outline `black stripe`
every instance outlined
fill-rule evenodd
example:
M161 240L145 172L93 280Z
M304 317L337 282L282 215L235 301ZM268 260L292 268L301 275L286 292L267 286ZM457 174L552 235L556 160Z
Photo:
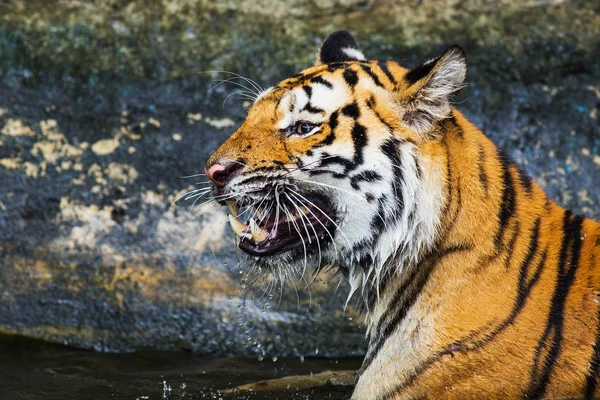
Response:
M369 182L374 182L378 181L382 179L381 175L375 171L371 170L367 170L361 172L355 176L351 177L350 182L351 186L356 190L360 190L359 183L364 181Z
M370 99L367 99L366 104L370 109L373 109L375 106L376 100L374 95L372 95L368 98Z
M582 217L573 215L568 209L564 214L562 243L559 256L557 280L554 293L551 301L547 325L535 350L533 365L531 371L531 380L525 397L535 399L543 397L550 379L554 366L559 357L562 346L564 317L564 310L568 293L574 280L576 271L578 267L582 240L581 235ZM542 353L546 349L546 353L542 360Z
M519 179L521 184L524 188L527 193L531 193L533 183L531 178L521 167L517 166L516 166L518 173Z
M391 162L395 178L392 184L396 199L395 200L397 205L398 211L397 215L401 215L404 205L402 187L403 180L402 165L402 160L398 152L399 141L392 139L387 139L380 147L382 152Z
M389 132L393 132L393 128L391 124L384 119L379 112L375 109L376 103L374 96L372 96L367 100L366 104L369 108L375 115L378 119L389 131ZM403 140L414 144L414 141L412 139L404 138Z
M356 121L358 119L360 115L360 111L358 106L356 102L354 102L349 104L342 108L341 113L346 116L352 118Z
M377 76L371 69L369 66L362 64L359 66L369 75L376 85L380 87L384 87L384 86L381 82Z
M276 100L274 110L275 118L277 118L277 113L280 105L284 97L282 96L280 96L276 98ZM272 93L271 94L272 96Z
M325 86L329 89L331 90L333 89L333 85L331 83L320 76L318 76L310 79L310 82L315 83L317 83Z
M449 211L450 206L452 202L452 194L453 190L452 179L452 174L450 154L450 150L449 146L447 142L447 135L444 135L442 141L446 154L446 180L448 183L448 195L446 196L446 200L442 210L441 216L445 218Z
M374 309L376 302L380 296L384 295L388 285L392 280L391 278L395 276L394 268L387 268L382 270L382 275L379 279L378 286L377 288L371 288L371 290L368 294L367 303L366 305L369 312ZM373 334L371 332L370 336L371 338Z
M544 251L533 273L530 273L530 267L538 250L539 245L540 219L538 218L534 224L529 245L528 252L521 266L518 283L517 297L512 310L508 317L497 326L492 332L488 332L484 329L480 329L449 345L447 349L442 350L430 357L419 366L415 370L406 381L398 384L386 394L380 397L381 399L388 400L413 384L418 378L422 374L431 366L445 355L452 354L451 348L457 348L464 352L478 350L494 340L497 336L513 323L524 307L534 286L538 282L545 264L548 251ZM474 338L478 335L483 336L479 339Z
M416 67L407 73L404 78L410 86L412 85L428 75L434 67L440 58L439 56L437 59L429 61Z
M317 114L323 114L325 110L312 106L311 102L312 94L312 89L310 86L306 85L302 87L303 91L306 93L308 100L302 111L306 111Z
M495 236L494 243L496 247L501 245L505 230L506 230L509 220L516 210L516 199L513 178L510 170L511 164L503 153L499 150L498 155L498 159L501 165L503 189L502 194L500 209L498 217L499 227Z
M311 72L309 73L301 72L299 73L294 75L285 80L288 81L294 81L294 83L298 81L309 80L316 76L316 75L320 73L321 72Z
M310 86L306 85L305 84L302 88L305 93L306 94L308 98L308 99L309 104L312 96L312 88Z
M442 213L443 218L445 218L449 215L452 215L449 223L446 228L447 233L451 232L455 225L458 219L458 217L462 208L462 193L460 175L456 178L458 182L455 186L453 183L453 175L451 161L451 153L449 145L447 141L447 135L444 135L443 141L442 141L447 155L446 166L446 171L447 181L449 185L447 200L446 204L444 206ZM453 203L457 203L456 204L456 208L452 214L450 209ZM454 190L456 187L456 192L454 195Z
M327 70L330 72L334 72L340 69L346 69L348 68L345 62L336 62L335 63L331 63L327 64Z
M302 73L300 78L298 79L304 81L309 80L321 73L320 71L316 71L314 72L306 73Z
M330 130L329 134L320 142L316 145L313 147L320 147L332 144L334 142L335 138L335 130L338 125L338 116L339 114L337 110L331 114L328 123Z
M355 123L352 129L352 135L355 153L353 159L353 164L352 168L346 167L346 173L356 168L364 162L363 150L367 144L367 138L366 131L365 127L358 123Z
M346 82L351 88L355 87L358 81L358 77L357 73L353 70L349 68L345 68L343 73L343 77Z
M383 194L378 200L378 209L376 214L370 223L371 232L369 236L353 246L353 255L358 255L357 262L366 272L375 262L372 255L367 251L375 247L375 243L377 242L384 231L388 221L386 218L385 207L388 201L387 196ZM367 299L368 304L363 304L362 306L369 307L370 301Z
M374 237L371 241L372 243L376 242L386 226L384 206L386 202L386 197L384 194L378 201L379 205L378 206L378 212L370 222L370 226L372 229L372 236ZM372 265L372 262L369 264Z
M343 166L347 169L352 170L353 168L353 163L352 161L340 156L330 156L322 159L319 164L319 167L321 167L333 164L339 164Z
M515 245L520 233L520 224L518 220L515 224L514 232L513 235L510 240L507 247L507 257L505 263L505 269L509 269L511 264L513 253L514 255L514 249Z
M485 169L485 151L484 147L480 143L479 148L479 179L483 189L485 195L487 196L488 192L488 180L487 175Z
M321 115L325 113L326 112L322 109L312 106L310 102L306 104L302 110L303 111L307 111L311 113L317 114L321 114Z
M395 78L389 69L387 62L382 61L378 61L377 64L379 67L384 73L393 85L396 85L397 82L396 82Z
M375 108L375 101L374 97L371 97L366 103L369 108L375 115L382 124L387 128L389 132L393 132L393 128L392 128L391 124L384 120L384 119L380 114ZM411 140L407 140L405 141L409 141L413 142Z
M409 274L402 283L392 299L389 303L389 305L379 319L375 329L371 331L371 335L370 342L367 353L359 370L354 381L357 382L362 374L370 365L374 360L384 342L381 338L385 334L383 330L391 325L385 323L390 317L393 307L399 304L402 299L405 303L406 299L402 297L406 295L407 287L411 285L415 279L415 277L420 269L419 270L418 266L411 269ZM401 303L399 308L402 308Z
M598 379L600 372L600 308L599 306L597 315L598 321L597 326L597 330L595 342L593 348L593 352L592 357L590 361L590 370L586 379L585 394L585 399L593 399L598 388Z
M370 342L367 354L360 369L356 375L355 382L357 382L362 374L371 364L377 356L387 339L394 331L403 320L418 298L436 266L445 257L458 252L471 250L473 245L459 244L448 248L439 250L432 253L421 263L417 266L412 268L410 274L400 286L393 298L389 303L389 307L385 311L380 318L374 331L375 336Z
M546 213L549 214L552 212L552 201L549 199L551 198L546 197L545 202L544 208Z

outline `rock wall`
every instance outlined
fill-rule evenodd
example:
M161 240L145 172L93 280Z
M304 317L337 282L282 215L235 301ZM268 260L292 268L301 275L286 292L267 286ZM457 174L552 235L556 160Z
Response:
M321 40L330 32L343 28L353 31L367 56L415 63L439 53L447 44L459 43L467 50L470 82L456 105L545 187L555 201L587 215L600 219L600 127L598 117L600 105L600 11L593 1L529 1L404 1L394 2L354 0L316 2L297 0L285 4L272 0L230 2L180 0L144 2L115 0L104 2L47 1L42 5L19 0L0 3L0 308L0 332L17 333L69 345L107 351L147 349L181 349L218 354L297 355L360 355L364 345L359 317L353 307L343 310L347 287L335 276L318 276L306 290L304 282L264 293L260 288L248 288L243 265L237 265L234 241L221 209L200 202L175 200L183 193L201 186L205 158L242 122L247 105L241 95L225 98L239 89L234 83L213 81L233 77L223 70L239 73L267 86L310 65Z

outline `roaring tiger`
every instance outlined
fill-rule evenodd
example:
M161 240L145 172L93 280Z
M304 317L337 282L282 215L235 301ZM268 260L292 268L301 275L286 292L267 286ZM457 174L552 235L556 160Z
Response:
M352 399L484 399L593 398L600 394L598 379L600 368L600 224L559 207L466 118L451 105L452 96L464 86L467 62L463 50L457 46L411 70L393 61L367 61L350 34L342 30L330 35L321 45L315 65L261 93L248 112L245 122L208 160L205 172L213 184L213 198L229 208L229 220L239 239L239 246L247 255L246 263L274 275L303 270L308 265L338 267L349 281L353 293L360 293L366 315L368 351L356 378Z

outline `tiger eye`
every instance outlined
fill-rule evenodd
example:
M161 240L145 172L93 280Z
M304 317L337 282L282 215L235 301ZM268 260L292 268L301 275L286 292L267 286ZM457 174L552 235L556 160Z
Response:
M297 132L303 134L308 134L312 130L313 126L307 123L300 123L297 128Z

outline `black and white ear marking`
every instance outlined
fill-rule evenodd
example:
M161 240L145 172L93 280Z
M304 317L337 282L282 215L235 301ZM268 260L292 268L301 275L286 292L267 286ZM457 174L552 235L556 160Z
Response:
M317 60L315 65L326 64L335 62L356 61L360 61L365 60L365 57L359 49L355 40L349 32L345 30L340 30L329 35L322 44L319 50Z
M408 72L404 77L409 86L408 92L413 92L403 119L410 127L418 132L424 132L430 129L435 120L448 117L451 111L450 102L454 95L465 86L464 82L466 77L466 58L464 50L458 46L453 46L437 58L430 60Z

